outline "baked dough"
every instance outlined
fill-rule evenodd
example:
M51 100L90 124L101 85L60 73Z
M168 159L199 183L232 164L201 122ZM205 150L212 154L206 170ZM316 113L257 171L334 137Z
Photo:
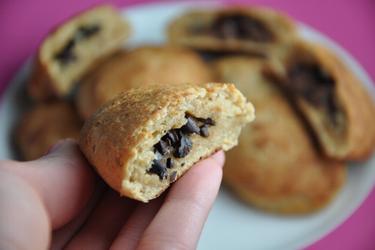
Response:
M214 65L218 78L223 81L233 81L241 92L252 101L257 111L257 119L243 130L240 137L238 146L227 152L226 163L224 170L224 182L244 201L263 210L276 213L293 214L308 213L327 205L344 183L346 170L342 163L330 161L320 156L313 146L312 142L303 125L285 98L261 73L266 60L242 57L234 57L217 61Z
M182 84L165 86L157 85L132 89L123 93L100 109L86 122L81 132L80 145L82 151L90 162L109 185L122 195L145 202L157 197L174 181L178 178L199 160L221 149L228 150L237 144L237 139L242 127L254 118L254 108L232 84L209 83L197 85Z
M63 102L55 102L51 103L42 103L38 104L22 116L16 129L14 132L15 138L15 143L22 159L27 160L33 160L38 158L45 154L49 148L59 140L62 139L69 138L78 139L82 123L72 106L70 104Z
M148 84L168 84L191 83L212 82L211 71L197 53L187 48L182 48L166 46L147 46L137 48L129 52L123 51L113 56L98 66L81 85L76 101L79 112L83 118L87 118L99 107L114 97L121 92L134 87Z
M47 99L51 97L63 97L69 94L81 77L101 59L118 49L124 42L130 33L130 27L127 23L113 7L105 5L90 9L71 18L59 26L48 35L41 44L37 53L34 67L32 75L28 85L29 94L35 99Z
M298 111L304 118L318 140L323 152L329 157L342 160L364 160L370 156L375 146L375 110L374 101L369 95L361 83L348 66L331 51L323 46L302 41L298 41L288 49L280 51L277 58L273 62L271 68L271 74L275 81L283 88Z
M272 52L274 48L287 42L295 36L295 26L292 20L284 14L277 11L266 8L256 7L234 7L230 8L225 8L190 11L176 18L169 26L168 31L169 43L192 47L196 49L212 51L236 51L249 52L263 55Z

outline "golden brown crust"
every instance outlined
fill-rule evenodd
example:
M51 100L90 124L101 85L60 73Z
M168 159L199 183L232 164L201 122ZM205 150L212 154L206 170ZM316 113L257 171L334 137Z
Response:
M130 26L117 14L115 9L108 5L102 5L90 9L80 13L72 17L65 22L58 26L49 33L40 45L34 63L34 67L28 83L28 91L31 97L37 100L45 100L68 95L83 75L98 63L106 56L119 48L130 33ZM74 53L82 55L76 59L74 67L59 66L55 61L56 52L63 50L75 34L74 31L97 22L100 28L99 32L100 36L107 36L108 40L100 50L94 49L94 45L87 46L87 41L84 48L77 48L81 42L75 42ZM113 31L111 32L107 31L110 26ZM104 27L106 22L112 23ZM88 60L83 57L88 57L92 57ZM85 50L89 51L89 53L83 52ZM91 38L84 41L92 40ZM106 29L106 32L101 30Z
M82 123L72 106L70 104L63 102L54 102L50 103L45 103L38 104L29 111L23 115L15 131L15 141L20 153L24 160L32 160L42 156L50 147L60 139L69 138L78 139L80 130Z
M158 193L151 196L135 192L134 188L128 183L134 183L137 162L142 162L148 167L151 161L149 159L145 160L145 154L151 154L152 146L170 129L174 126L178 128L184 125L186 108L193 102L200 98L207 98L206 103L211 102L210 98L223 92L232 100L230 104L236 106L232 113L231 128L226 131L218 131L217 134L222 134L224 139L219 140L220 145L213 144L204 150L197 150L197 159L204 157L221 148L226 150L235 145L239 131L235 131L252 119L254 110L249 103L245 103L245 99L233 85L217 84L194 85L190 84L167 85L155 85L147 87L131 89L123 93L97 111L85 124L81 132L80 145L82 151L90 162L111 187L118 191L123 195L143 201L147 201L166 189L169 183L164 183L162 187L157 189ZM225 105L220 103L210 112L214 119L222 115L219 105ZM186 158L184 168L177 177L183 174L195 161L190 164ZM151 187L153 179L147 173L149 180L145 182ZM162 182L155 177L156 182L155 186ZM143 171L140 178L147 174ZM221 126L217 125L212 129L217 129ZM150 147L143 145L147 142Z
M168 29L168 37L170 43L175 44L192 47L196 49L218 51L236 51L266 54L270 53L274 48L281 44L288 42L291 38L295 36L295 26L291 18L280 12L266 8L258 7L246 7L237 7L209 10L190 11L174 20L170 25ZM228 16L230 15L239 15L252 17L264 24L267 29L273 34L273 38L271 42L256 42L249 40L242 40L237 38L225 39L215 36L207 32L195 34L189 30L194 29L200 29L208 27L212 24L215 19L221 16Z
M342 124L343 132L333 132L326 126L324 121L328 115L327 113L311 105L302 98L291 93L291 99L314 132L319 141L324 152L328 156L336 159L347 160L365 160L371 155L375 146L375 127L372 125L375 121L375 107L374 102L367 92L360 81L343 61L338 58L333 52L323 46L302 41L297 41L287 50L280 53L278 58L281 58L281 64L277 65L279 59L275 59L271 70L273 75L276 76L276 82L285 87L282 83L287 81L287 76L286 69L296 61L301 60L314 61L326 72L334 79L334 96L338 106L345 118Z
M236 86L247 98L251 99L257 111L257 119L242 130L238 146L227 153L226 162L224 169L224 182L241 198L250 204L265 210L277 213L296 214L312 212L328 204L342 186L345 180L345 168L343 164L322 158L315 149L312 142L303 125L283 95L269 82L264 78L261 72L266 60L242 57L234 57L220 60L214 64L217 74L218 80L236 82Z
M144 47L140 47L128 53L124 51L117 54L109 58L103 63L99 65L82 84L78 96L77 94L76 102L80 113L83 118L87 118L99 107L114 97L121 92L131 88L138 87L144 85L161 84L198 83L212 81L211 73L209 68L199 56L198 54L193 51L186 48L172 47L168 46L164 47L156 46L148 46Z

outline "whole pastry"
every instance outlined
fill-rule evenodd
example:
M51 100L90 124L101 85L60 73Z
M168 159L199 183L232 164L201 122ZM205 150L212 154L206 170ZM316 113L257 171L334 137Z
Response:
M197 10L190 11L176 18L170 25L168 29L168 35L170 43L191 47L196 49L214 51L235 51L248 52L265 55L271 52L274 48L286 43L294 37L295 33L295 27L293 21L288 17L282 13L266 8L241 6L243 7L221 8L217 9Z
M165 46L146 46L137 48L129 52L122 51L111 57L97 67L83 83L76 98L76 102L80 113L83 118L87 118L99 107L107 101L113 98L122 91L135 87L148 84L166 84L195 83L208 82L212 81L211 73L208 67L195 51L185 48Z
M125 39L130 35L130 27L117 11L117 10L110 6L105 5L93 8L78 14L57 27L51 32L47 36L43 41L40 46L36 56L35 63L32 75L28 85L29 94L35 99L41 100L56 97L63 97L69 95L71 91L83 75L99 61L116 50L121 47Z
M375 144L375 107L374 100L369 96L368 92L349 67L331 51L323 46L302 41L298 41L290 46L289 49L281 51L271 65L271 74L277 84L284 89L299 112L304 118L318 140L322 150L329 157L342 160L363 160L369 157L373 151Z
M23 160L33 160L45 154L49 148L59 140L62 139L69 138L78 139L82 123L76 112L70 104L63 102L54 102L50 103L41 103L36 105L22 116L14 132L15 136L15 143Z
M154 85L146 87L132 89L121 94L96 112L85 124L81 132L80 145L82 151L90 162L109 185L122 195L145 202L157 197L173 182L177 179L195 163L201 159L221 149L228 150L237 144L237 139L243 126L254 118L254 108L232 84L211 83L207 84Z
M214 66L220 80L236 82L236 86L247 98L251 99L257 111L257 119L243 130L240 137L238 146L228 152L224 169L224 182L244 201L261 209L277 213L297 214L312 212L328 204L344 183L346 170L342 163L330 161L320 156L314 147L312 141L302 123L281 92L276 88L263 76L262 71L265 61L260 59L240 57L233 57L217 61Z

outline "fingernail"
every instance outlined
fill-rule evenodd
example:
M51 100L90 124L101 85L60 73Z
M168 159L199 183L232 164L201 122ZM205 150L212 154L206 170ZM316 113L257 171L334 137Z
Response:
M57 151L63 147L66 143L74 141L75 140L69 139L62 139L64 140L59 140L59 141L49 148L45 154L46 155L50 154Z
M215 161L215 162L222 167L224 166L225 158L224 152L221 150L217 152L210 157Z

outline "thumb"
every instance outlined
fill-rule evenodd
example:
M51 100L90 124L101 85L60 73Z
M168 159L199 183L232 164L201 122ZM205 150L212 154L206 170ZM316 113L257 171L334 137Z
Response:
M69 139L60 142L53 147L47 155L35 161L18 163L8 170L25 179L35 190L40 197L44 204L50 219L52 228L55 229L64 225L74 218L87 203L94 189L95 181L95 175L87 162L81 153L75 141Z

